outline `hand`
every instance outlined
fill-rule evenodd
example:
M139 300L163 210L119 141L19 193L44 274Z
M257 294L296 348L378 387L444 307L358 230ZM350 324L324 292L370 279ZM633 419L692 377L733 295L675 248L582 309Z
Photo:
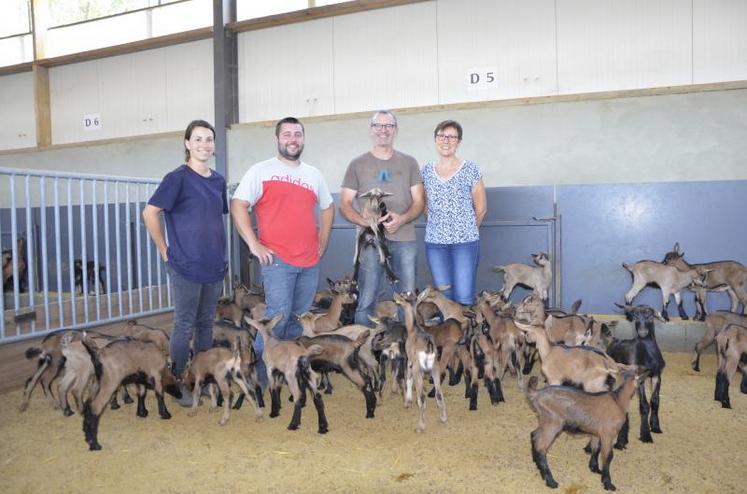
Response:
M274 252L270 249L261 244L258 242L252 246L249 246L251 254L257 257L261 265L265 266L270 264L273 262L273 258Z
M388 234L394 234L404 223L403 216L396 213L390 211L378 221L383 224Z

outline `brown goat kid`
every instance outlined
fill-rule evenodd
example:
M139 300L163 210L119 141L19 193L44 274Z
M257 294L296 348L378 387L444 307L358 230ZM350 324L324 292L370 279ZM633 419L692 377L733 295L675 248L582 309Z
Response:
M547 301L549 296L549 289L552 279L552 263L550 257L547 253L542 252L537 254L532 254L532 259L536 266L532 266L519 263L515 263L494 267L493 272L504 272L503 287L501 291L501 297L504 301L508 301L514 288L518 285L528 287L538 294L543 301Z
M374 392L375 377L373 371L360 358L359 354L361 346L365 344L370 335L370 331L363 331L355 341L344 336L331 334L315 336L310 338L305 336L300 337L297 341L306 348L310 348L316 345L322 348L322 352L309 358L312 367L315 371L324 373L335 372L340 372L358 388L364 395L366 406L366 418L373 418L376 406L376 396Z
M98 391L93 399L86 401L84 408L83 432L91 450L100 450L101 446L97 439L100 418L112 396L119 386L131 382L137 384L138 394L137 416L145 418L148 414L145 404L146 385L154 389L158 405L159 414L162 419L170 419L171 415L167 410L163 396L164 387L176 384L169 368L166 356L155 344L127 338L113 341L99 350L88 337L84 335L82 342L91 357L98 383Z
M323 350L320 346L316 345L306 348L296 341L278 340L272 332L272 328L283 318L282 312L270 320L258 321L245 317L245 322L258 330L263 338L265 345L263 356L266 367L271 399L271 411L269 417L274 418L279 416L280 404L280 390L284 379L288 386L294 401L294 412L288 430L297 430L300 425L302 408L305 404L306 387L311 391L318 418L318 433L323 434L328 432L328 424L324 409L324 405L321 394L318 389L319 376L311 367L310 358L320 354Z
M729 386L737 370L742 371L741 392L747 394L747 352L747 327L734 324L730 324L720 333L716 336L719 364L716 379L716 385L714 399L721 402L723 408L731 408L729 396Z
M366 247L372 247L376 249L379 255L379 263L383 266L386 276L390 283L394 283L398 280L391 267L391 254L388 248L388 241L385 235L384 225L378 221L388 214L386 205L381 199L393 195L378 188L374 188L358 196L358 200L361 207L361 212L369 224L365 227L358 227L357 231L354 258L354 269L353 278L357 283L360 265L360 254Z
M299 320L304 319L310 321L308 324L313 333L323 333L335 330L341 326L340 318L343 309L343 305L355 302L355 296L351 293L344 291L340 292L333 290L333 296L327 313L318 314L314 314L307 312L298 316ZM300 323L305 326L303 322Z
M564 386L547 386L537 391L537 377L530 378L526 395L530 406L538 415L539 425L531 434L532 457L546 485L551 488L557 488L558 484L554 479L547 461L547 453L558 435L565 431L573 434L578 433L590 435L591 455L589 463L590 470L595 473L601 473L601 479L605 490L617 490L610 478L610 466L613 456L613 445L625 421L630 404L641 379L637 374L626 369L623 373L623 384L615 390L598 393L587 393L574 387ZM599 470L599 457L601 453L602 468Z
M660 287L662 295L662 309L661 314L664 319L669 321L667 306L669 302L670 296L674 295L679 315L683 320L687 320L688 316L684 309L681 294L682 290L692 285L703 286L703 281L708 272L705 268L693 267L683 272L676 267L648 260L643 260L630 265L623 262L623 267L631 273L633 279L631 288L625 295L625 304L630 305L637 294L649 284L654 284Z
M590 347L577 346L573 347L551 342L543 326L529 325L516 321L516 326L534 338L541 361L541 370L542 374L550 385L560 385L569 384L580 388L587 392L599 392L613 390L619 382L620 366L604 352Z
M235 382L254 408L256 421L259 422L263 420L263 413L256 400L255 392L251 391L242 371L241 339L237 337L234 341L231 348L215 347L199 353L192 359L184 373L193 376L194 384L192 401L193 405L187 415L192 416L196 415L202 383L210 382L211 409L217 408L217 401L214 390L214 385L218 386L223 397L223 413L219 423L222 427L230 418L231 382Z
M679 243L675 243L674 249L665 255L664 264L675 266L682 271L687 271L691 269L699 269L707 272L702 286L691 287L695 294L696 310L695 320L704 320L707 314L706 307L707 291L721 292L726 291L730 300L730 312L736 312L740 301L743 306L743 313L747 306L747 292L744 285L747 281L747 267L736 261L721 261L689 265L684 259L684 252L679 251Z
M420 412L416 432L424 432L426 428L425 421L426 397L424 389L424 381L426 372L432 376L435 392L435 396L439 410L441 422L445 423L447 419L444 397L440 385L440 369L437 357L437 348L432 336L415 324L414 308L415 298L413 294L402 294L394 293L394 302L403 307L407 332L407 337L405 346L408 360L406 370L406 389L404 405L407 409L411 406L413 398L413 384L414 384L417 396L417 402Z
M693 370L700 372L699 362L701 353L715 341L717 336L724 328L730 324L736 324L747 327L747 315L726 311L719 311L708 314L705 318L706 331L703 337L695 346L691 364Z

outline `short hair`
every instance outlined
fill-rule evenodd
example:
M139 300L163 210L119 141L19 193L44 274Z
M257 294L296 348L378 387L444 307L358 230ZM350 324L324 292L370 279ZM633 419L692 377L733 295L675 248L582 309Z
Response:
M370 119L369 125L374 123L375 118L379 115L387 115L391 117L393 119L395 126L398 126L398 123L396 115L390 110L384 109L380 110L378 110L373 113Z
M214 127L206 121L197 119L199 120L194 120L189 123L185 131L184 138L185 141L189 141L193 132L196 127L201 127L209 129L212 133L215 140L216 135ZM189 161L190 155L189 150L185 148L185 161Z
M279 137L280 128L284 124L295 124L300 125L304 134L305 134L305 130L304 126L301 121L294 117L285 117L277 122L275 129L275 137Z
M436 127L434 131L434 139L437 135L437 134L447 128L451 127L457 130L458 140L461 141L462 139L463 131L461 125L457 121L451 120L446 120L439 123Z

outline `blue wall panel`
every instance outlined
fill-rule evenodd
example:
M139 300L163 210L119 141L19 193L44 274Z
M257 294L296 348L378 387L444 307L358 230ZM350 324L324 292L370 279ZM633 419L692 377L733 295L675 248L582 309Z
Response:
M631 286L631 277L621 264L647 259L661 261L678 241L689 263L706 262L731 259L747 265L747 230L745 220L747 209L747 181L725 181L721 182L693 182L570 186L557 187L558 210L562 217L562 290L564 307L577 298L584 298L582 310L586 312L610 313L615 311L614 302L622 303L624 295ZM661 296L658 288L646 288L635 298L635 303L646 303L661 308ZM710 294L708 308L729 309L728 297L724 294ZM693 295L687 291L685 308L689 315L694 313ZM670 313L676 314L672 301Z

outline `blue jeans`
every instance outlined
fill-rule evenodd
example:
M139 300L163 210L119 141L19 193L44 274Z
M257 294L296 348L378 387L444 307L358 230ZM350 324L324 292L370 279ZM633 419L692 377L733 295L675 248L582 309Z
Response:
M360 254L359 259L360 265L358 281L358 304L355 316L355 323L372 327L373 323L367 317L374 313L375 306L380 294L384 291L380 289L381 281L385 276L383 267L380 263L378 251L374 247L368 246ZM399 280L392 288L398 292L415 291L415 273L417 246L415 241L388 241L388 245L391 255L391 263L392 269Z
M318 285L319 265L307 268L293 266L281 260L278 256L274 255L272 264L262 267L262 273L266 307L266 319L270 319L280 312L284 316L273 329L273 333L279 340L293 340L302 335L302 328L296 316L308 311L312 304ZM260 383L264 388L267 384L266 368L262 359L264 344L261 334L257 333L254 345L258 360L257 372Z
M435 287L449 285L448 289L443 292L446 297L461 304L470 305L474 303L475 295L476 274L479 258L479 240L476 241L456 244L443 244L425 243L426 255Z
M217 303L223 286L223 279L213 283L203 284L191 281L178 273L166 262L166 268L170 278L173 291L174 309L174 326L170 340L170 353L176 377L181 378L189 356L189 342L194 334L194 340L193 349L195 354L211 348L213 335L212 331Z

